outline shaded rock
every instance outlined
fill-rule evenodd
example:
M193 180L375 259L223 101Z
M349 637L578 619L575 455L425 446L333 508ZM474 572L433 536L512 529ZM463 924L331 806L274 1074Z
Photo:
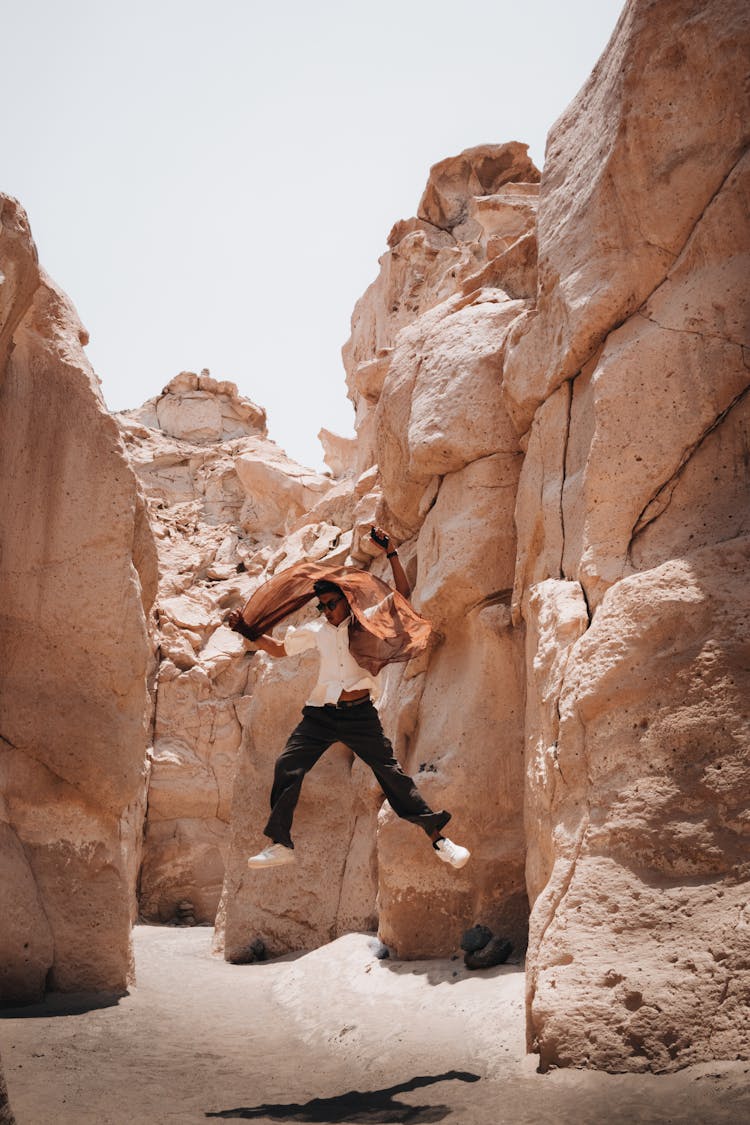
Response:
M532 907L527 973L530 1045L547 1065L588 1065L614 1070L669 1070L708 1058L745 1056L750 1049L737 995L747 990L747 933L734 922L748 880L739 843L746 829L736 801L748 801L745 640L748 488L747 267L747 103L738 78L750 41L750 15L742 4L663 4L638 0L627 5L612 39L590 79L550 134L539 204L539 291L537 304L509 331L503 390L526 449L517 498L518 553L513 611L526 630L526 822L529 826L527 882Z
M558 780L551 795L552 832L550 877L533 905L527 972L532 1034L543 1064L570 1064L585 1057L610 1070L668 1070L697 1060L749 1053L748 1030L742 1011L750 944L747 928L736 924L747 893L746 810L750 801L749 726L743 703L750 691L746 654L750 607L746 578L750 557L750 540L744 538L704 549L622 581L609 591L587 631L570 646L559 697ZM606 975L616 965L616 988ZM630 998L637 991L644 1001L634 1006Z
M260 938L255 937L244 949L237 951L231 959L232 963L237 964L250 964L268 961L268 953L265 942Z
M477 950L467 951L464 958L464 963L468 969L475 970L489 968L506 962L513 950L513 945L508 939L494 935L487 943Z
M462 937L460 945L461 949L469 953L476 952L484 948L492 938L492 932L488 927L476 923L473 927L465 931Z
M155 673L153 745L150 755L148 812L140 874L140 913L143 919L166 922L174 916L174 901L184 898L195 904L191 922L213 922L219 902L229 841L229 817L233 777L242 736L240 714L250 671L242 638L221 624L227 610L243 602L266 567L280 564L296 551L322 558L340 529L303 519L297 540L280 548L283 534L333 489L331 480L290 460L266 435L265 411L239 394L235 384L214 379L206 372L183 372L172 380L157 399L116 415L132 462L147 494L150 520L156 537L161 571L157 603L159 663Z

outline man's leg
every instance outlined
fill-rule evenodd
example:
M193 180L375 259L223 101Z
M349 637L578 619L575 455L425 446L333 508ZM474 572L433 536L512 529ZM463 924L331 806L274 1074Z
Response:
M434 841L440 838L440 830L449 822L451 814L444 810L435 813L421 795L413 779L404 773L394 755L392 745L384 734L377 711L371 703L339 712L339 737L355 754L371 768L391 806L398 816L420 826Z
M270 801L272 811L263 833L274 842L292 849L291 830L292 822L305 774L312 768L326 750L337 738L335 731L322 708L304 707L302 720L289 737L284 750L275 764L274 779Z

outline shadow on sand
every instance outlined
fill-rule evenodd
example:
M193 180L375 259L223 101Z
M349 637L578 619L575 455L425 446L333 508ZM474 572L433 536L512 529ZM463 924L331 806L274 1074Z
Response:
M76 1016L95 1010L116 1006L129 993L84 993L49 993L42 1001L27 1005L4 1008L0 1010L0 1019L46 1018L62 1016Z
M445 1081L477 1082L481 1076L463 1071L450 1071L440 1075L416 1077L408 1081L385 1089L365 1092L351 1091L329 1098L315 1098L306 1103L266 1104L253 1107L240 1107L204 1114L208 1118L270 1119L285 1122L311 1123L315 1125L420 1125L442 1121L453 1110L447 1105L417 1106L396 1100L395 1095Z
M487 969L477 970L469 970L462 960L448 961L404 961L385 959L378 961L379 968L400 976L424 976L430 985L448 984L455 985L464 981L478 978L491 979L501 976L517 974L525 972L525 966L517 959Z

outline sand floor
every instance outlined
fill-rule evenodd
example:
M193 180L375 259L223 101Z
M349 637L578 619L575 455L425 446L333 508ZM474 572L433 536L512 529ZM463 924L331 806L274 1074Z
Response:
M688 1068L670 1076L606 1075L588 1071L536 1072L536 1058L524 1054L522 969L515 964L471 974L460 960L401 962L376 959L377 942L369 935L351 934L315 952L257 965L232 966L210 952L212 930L140 926L134 931L138 982L129 995L108 1005L91 997L53 997L41 1006L0 1013L0 1048L17 1125L120 1125L125 1122L190 1125L224 1119L337 1125L447 1122L453 1125L668 1122L717 1124L750 1121L750 1063L718 1063Z

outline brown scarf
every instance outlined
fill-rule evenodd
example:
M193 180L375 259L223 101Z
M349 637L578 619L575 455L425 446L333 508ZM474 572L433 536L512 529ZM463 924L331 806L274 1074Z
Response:
M315 596L313 585L318 579L326 579L340 587L348 600L352 615L349 631L349 648L357 664L375 676L388 663L409 661L427 647L431 633L431 624L416 613L406 599L375 576L353 567L332 567L310 562L302 562L274 575L253 594L243 608L237 630L250 639L255 640ZM381 606L372 616L364 617L364 610Z

